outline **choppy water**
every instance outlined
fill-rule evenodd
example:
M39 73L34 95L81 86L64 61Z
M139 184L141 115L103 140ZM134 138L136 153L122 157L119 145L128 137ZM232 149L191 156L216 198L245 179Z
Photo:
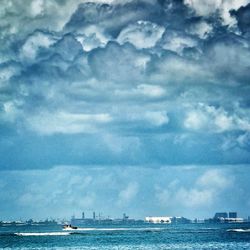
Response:
M106 226L95 228L91 227L73 232L65 231L59 226L4 226L0 227L0 249L75 249L117 249L126 250L133 249L137 250L141 249L145 250L164 249L184 250L193 249L214 249L218 250L223 249L231 250L244 249L250 249L250 224L189 224L187 225L164 225L118 226Z

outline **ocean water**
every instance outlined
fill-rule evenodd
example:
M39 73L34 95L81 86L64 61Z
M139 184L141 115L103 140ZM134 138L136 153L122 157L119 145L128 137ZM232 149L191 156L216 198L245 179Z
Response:
M111 226L85 227L75 231L63 231L61 226L2 226L0 228L0 249L75 249L110 249L132 250L167 249L181 250L202 249L217 249L215 250L224 249L230 250L243 249L250 249L250 224L203 224L169 225L139 225L134 226L122 225L117 226L109 225Z

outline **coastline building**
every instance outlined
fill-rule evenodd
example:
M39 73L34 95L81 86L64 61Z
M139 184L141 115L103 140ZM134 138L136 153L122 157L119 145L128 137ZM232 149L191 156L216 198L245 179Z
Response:
M116 224L137 224L144 223L144 221L143 220L139 220L131 219L124 213L122 218L112 219L108 217L102 217L99 213L99 216L96 216L96 214L94 211L92 218L86 218L84 212L82 212L82 217L80 218L76 218L73 216L70 222L70 224L75 226L92 225L97 225Z
M237 217L237 212L229 212L229 218L237 218L238 216Z
M174 224L186 224L191 223L191 220L184 217L173 216L175 217L171 217L171 223Z
M225 222L234 222L239 223L240 222L244 222L244 219L243 218L239 218L237 214L237 212L229 212L229 217L225 219Z
M217 212L214 216L213 218L206 219L205 222L208 223L239 223L244 222L244 219L237 216L237 212L228 212L230 213L224 212Z
M223 220L227 218L228 218L228 213L226 212L218 212L214 215L214 219L216 220L220 220L223 219Z

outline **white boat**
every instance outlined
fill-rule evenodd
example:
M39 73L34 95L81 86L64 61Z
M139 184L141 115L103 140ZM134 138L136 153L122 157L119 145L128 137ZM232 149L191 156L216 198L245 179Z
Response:
M64 225L63 228L63 230L68 231L77 230L78 228L78 227L70 225Z

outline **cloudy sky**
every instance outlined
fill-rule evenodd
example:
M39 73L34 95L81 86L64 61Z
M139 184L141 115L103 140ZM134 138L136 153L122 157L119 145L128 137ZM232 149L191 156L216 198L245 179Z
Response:
M117 217L126 212L133 217L140 218L150 215L186 216L190 218L212 216L217 211L238 211L241 216L250 215L250 108L250 0L240 0L116 0L88 1L80 0L1 0L0 11L0 209L0 219L38 218L54 217L67 218L74 214L79 217L83 210L90 216L93 210L106 216Z

